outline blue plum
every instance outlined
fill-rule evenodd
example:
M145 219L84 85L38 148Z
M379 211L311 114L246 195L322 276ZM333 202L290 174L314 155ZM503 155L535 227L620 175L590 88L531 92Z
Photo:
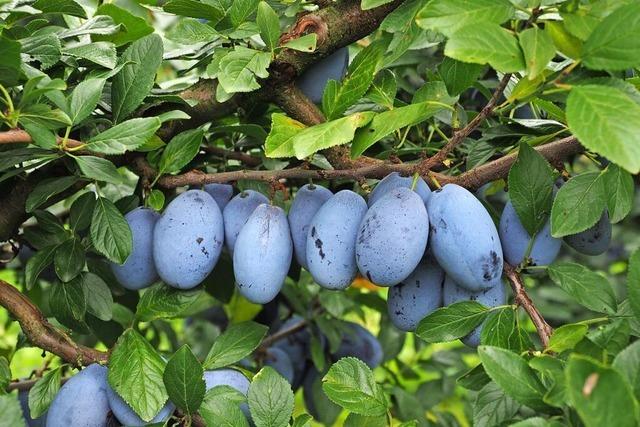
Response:
M516 266L523 262L531 237L522 224L510 200L505 206L500 220L499 229L499 233L505 259L510 264ZM551 236L550 225L550 220L547 220L544 226L536 235L530 254L531 261L532 265L547 265L552 263L556 258L559 252L561 245L561 240Z
M226 206L229 201L233 196L234 191L233 186L228 184L223 184L214 183L210 184L206 184L204 187L204 191L208 193L215 201L219 208L222 213Z
M360 225L356 245L356 260L360 273L374 283L381 286L392 286L396 285L408 277L415 269L424 255L429 235L429 218L423 201L417 193L408 188L401 187L390 190L373 205L369 208Z
M190 190L183 193L170 203L156 225L153 242L153 255L157 271L164 282L171 286L181 289L190 289L201 283L214 268L219 258L224 240L223 219L219 207L208 193L200 190Z
M441 267L431 257L425 257L407 279L395 286L389 289L387 301L389 318L398 329L405 331L413 331L422 319L442 305L442 290L445 274Z
M314 64L311 68L307 69L302 76L297 79L297 85L306 96L314 103L321 103L326 84L330 80L335 80L340 81L344 76L346 72L349 60L349 53L347 47L343 47L330 55Z
M296 194L288 214L289 221L296 260L303 268L307 269L306 254L307 236L310 222L323 204L333 195L331 191L322 186L311 184L307 184L300 188Z
M413 181L413 177L403 177L397 172L392 172L380 181L369 195L368 198L368 205L371 206L384 195L391 190L400 187L411 188ZM426 205L431 194L431 190L423 179L419 177L414 191L421 197Z
M288 354L280 348L276 347L271 347L266 352L265 361L265 365L273 368L291 384L293 383L295 374L293 364Z
M304 328L294 333L287 335L284 339L277 341L273 347L281 350L288 355L292 363L294 374L291 384L294 389L298 387L303 378L306 368L311 336L307 328ZM300 323L304 319L298 315L294 315L284 323L277 331L280 332L289 329Z
M49 407L46 420L46 427L67 427L71 426L102 427L107 426L107 417L110 411L107 395L107 368L93 363L68 380L60 389Z
M19 392L18 396L24 418L28 427L45 427L46 413L35 419L31 418L30 411L28 404L28 399L29 391L25 390Z
M246 190L236 196L228 203L223 212L225 239L225 243L228 250L232 255L234 249L236 240L241 230L254 210L261 204L269 204L268 198L259 192L252 190Z
M310 223L307 239L306 257L309 271L317 283L324 288L335 290L347 288L356 276L358 268L355 257L355 247L359 225L367 210L367 204L361 196L349 190L342 190L331 197L318 211Z
M283 285L291 264L293 249L288 222L285 212L279 207L263 204L256 208L247 221L237 238L234 250L233 259L234 273L239 292L250 301L259 304L266 304L276 297Z
M226 385L235 389L247 397L250 385L250 381L239 371L232 369L225 368L209 371L204 371L204 377L206 389L207 391L217 386ZM245 403L241 403L240 408L247 419L251 419L248 405Z
M153 259L153 238L155 225L161 215L150 209L141 207L133 210L126 214L125 218L129 225L133 236L133 249L126 261L121 265L111 262L111 268L114 275L120 284L126 289L135 290L146 288L156 281L159 277Z
M444 307L460 301L475 301L487 307L494 307L506 304L506 291L505 286L501 283L489 289L481 290L474 292L457 285L451 277L447 276L445 279L443 291L443 297ZM480 325L467 335L461 339L463 343L471 347L477 347L480 343L480 338L483 325Z
M140 418L130 406L108 385L107 392L107 396L110 408L113 414L122 425L135 427L140 426L144 426L150 423L161 423L167 420L171 415L175 409L175 405L171 402L167 402L157 415L150 421L146 422Z
M490 215L480 201L471 193L462 187L454 184L448 184L433 192L427 205L430 221L430 250L446 273L461 286L472 291L490 288L500 284L503 266L503 254L497 230Z
M590 228L582 232L564 237L564 241L571 247L582 254L593 256L602 254L609 248L612 232L612 227L609 218L608 211L605 210L597 223Z
M349 322L345 325L347 329L343 336L342 341L337 351L334 355L335 360L345 357L356 357L368 365L372 369L378 366L383 361L383 351L380 342L367 329L356 323Z
M305 405L308 411L313 417L324 425L332 426L343 409L334 403L327 397L322 388L322 378L324 374L321 375L313 366L306 374L303 381L303 394Z

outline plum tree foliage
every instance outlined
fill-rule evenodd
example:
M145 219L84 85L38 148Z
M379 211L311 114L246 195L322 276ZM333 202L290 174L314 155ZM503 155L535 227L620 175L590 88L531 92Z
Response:
M120 425L304 427L313 426L635 426L640 424L640 264L637 187L640 161L640 2L625 0L112 0L0 0L0 411L0 426L97 426Z

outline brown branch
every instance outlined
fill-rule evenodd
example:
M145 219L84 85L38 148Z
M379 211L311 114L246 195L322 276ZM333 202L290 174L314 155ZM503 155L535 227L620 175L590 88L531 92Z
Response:
M278 341L303 329L308 325L308 321L304 319L299 322L288 328L277 332L266 337L262 342L259 348L255 351L259 352L264 351Z
M20 324L22 331L33 344L60 357L67 362L75 366L83 366L93 363L107 363L108 353L84 346L76 343L62 331L50 324L39 309L23 294L7 282L0 280L0 303Z
M202 147L203 151L209 154L226 159L237 160L249 167L254 167L258 166L262 164L262 158L248 154L243 152L230 150L224 148L213 146L207 146Z
M35 379L17 381L14 381L9 384L6 391L10 392L14 390L23 391L27 391L31 389L37 382L40 378ZM61 385L67 382L69 378L61 378Z
M544 349L548 346L549 340L553 332L553 328L549 325L540 313L527 293L521 278L517 271L510 265L506 263L504 265L504 273L510 284L515 298L515 302L524 309L532 321L540 338L542 344Z
M27 144L33 142L31 137L26 131L19 129L12 129L4 132L0 132L0 144ZM74 148L79 146L83 144L83 142L72 139L67 139L66 146L70 148ZM57 138L57 142L59 145L63 143L63 138L58 136Z
M318 107L307 97L303 93L294 83L289 83L281 86L272 94L272 98L275 103L292 118L299 121L307 126L311 126L325 122L325 117Z

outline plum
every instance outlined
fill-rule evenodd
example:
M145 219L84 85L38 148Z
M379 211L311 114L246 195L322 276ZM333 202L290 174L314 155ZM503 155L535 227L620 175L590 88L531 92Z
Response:
M357 263L360 273L370 281L381 286L394 286L408 277L414 270L424 255L429 235L429 218L423 201L417 193L408 188L401 187L390 190L373 205L368 210L359 227L355 250Z
M273 347L281 350L288 355L292 363L294 375L293 376L292 386L295 390L299 385L303 378L307 362L311 337L308 329L306 327L296 332L288 335L284 338L276 342ZM284 323L277 331L280 332L291 328L298 324L305 319L298 315L294 315Z
M276 347L272 347L266 350L265 364L264 364L271 367L275 370L291 384L294 380L294 371L293 364L288 354L283 349Z
M469 191L455 184L448 184L432 193L427 206L430 222L430 249L439 264L452 279L461 286L471 291L476 291L500 285L503 266L503 256L499 236L492 218L480 201Z
M306 254L306 244L309 225L314 216L323 204L333 195L331 191L322 186L311 184L307 184L300 188L297 192L290 208L288 215L296 260L303 268L307 269Z
M501 283L489 289L476 291L470 291L464 287L458 286L451 277L447 275L445 279L443 290L443 299L444 307L460 301L475 301L487 307L494 307L506 304L506 293L505 286ZM474 348L480 345L480 338L483 325L482 324L460 340L466 345Z
M147 208L139 207L126 214L125 218L128 223L132 233L133 241L133 249L126 261L122 265L111 262L111 269L118 282L125 288L131 290L137 290L145 288L154 283L159 278L153 259L153 239L155 224L161 216L156 212Z
M109 405L113 414L122 425L135 427L140 426L144 426L150 423L164 423L171 415L175 411L175 406L172 402L167 402L157 415L150 421L148 423L142 420L128 404L109 386L107 388L107 396Z
M181 289L190 289L201 283L215 267L220 255L224 238L223 221L222 215L218 206L209 194L200 190L190 190L183 193L170 203L156 225L153 242L153 255L157 271L164 282L171 286Z
M612 233L612 227L609 218L608 211L605 210L596 224L588 229L579 233L567 236L564 237L564 241L571 247L580 253L592 256L603 254L609 247Z
M306 374L303 381L303 394L305 405L308 411L315 419L328 426L333 425L343 409L334 403L327 397L322 388L322 378L324 374L321 375L313 366Z
M249 390L250 384L249 380L239 371L232 369L225 368L223 369L218 369L204 372L204 377L206 389L207 391L217 386L221 386L223 385L230 386L244 395L247 396ZM248 419L250 419L250 412L247 403L241 403L240 408Z
M398 329L405 331L413 331L421 320L433 311L442 306L442 289L445 273L435 260L429 257L425 257L407 279L395 286L389 289L387 301L389 318Z
M379 199L388 192L393 189L402 187L411 189L413 182L413 177L403 177L397 172L393 172L389 174L378 183L368 197L368 206L370 207ZM414 191L421 197L425 204L426 204L431 194L431 190L423 179L419 177Z
M346 327L346 332L344 333L342 341L337 351L334 355L335 360L345 357L356 357L368 365L372 369L378 366L383 361L383 352L382 347L377 338L366 329L357 323L347 322Z
M29 390L23 390L19 392L18 396L24 418L28 427L44 427L47 413L46 412L39 417L35 419L31 418L30 409L28 405L28 400Z
M219 208L222 213L226 206L229 201L233 196L234 189L232 185L226 184L213 183L211 184L206 184L204 187L204 191L208 193L215 201Z
M107 368L97 364L92 364L69 379L60 389L49 407L46 420L46 427L59 427L80 426L103 427L107 425L107 418L110 411L107 395Z
M510 200L505 206L500 220L499 229L499 234L505 259L510 264L516 266L523 262L531 237L522 224ZM532 265L547 265L552 263L556 258L559 252L561 245L561 240L551 236L550 225L550 220L547 221L544 226L536 235L530 254L531 261Z
M367 207L366 203L361 196L349 190L342 190L331 197L318 211L310 223L307 238L306 258L309 271L317 283L324 288L335 290L347 288L356 276L358 268L355 257L355 247L358 229L362 219L366 213Z
M310 68L305 71L297 80L297 85L300 89L310 100L316 104L322 102L322 99L325 87L329 80L334 80L339 81L345 76L349 60L349 54L347 46L339 49L327 57L317 62Z
M236 196L228 203L223 212L225 243L229 253L233 254L233 252L238 235L252 213L261 204L269 204L268 198L259 192L252 190L246 190Z
M236 240L233 257L234 274L239 292L250 301L259 304L266 304L276 297L283 285L291 264L293 249L288 222L285 212L279 207L263 204L257 207L251 215L242 229Z

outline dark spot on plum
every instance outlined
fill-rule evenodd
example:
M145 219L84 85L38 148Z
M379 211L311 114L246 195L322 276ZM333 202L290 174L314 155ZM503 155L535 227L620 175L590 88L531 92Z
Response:
M196 240L197 243L200 244L201 244L204 239L202 237L198 237Z
M209 257L209 253L206 249L205 247L201 247L201 251L205 256Z
M195 202L200 203L204 203L203 199L199 197L196 197L194 200Z
M316 228L314 227L312 227L311 234L312 237L315 237L316 235Z
M447 229L447 225L446 221L443 221L445 220L441 218L439 221L439 226L446 230Z
M438 193L442 191L442 187L440 188L439 188L433 191L433 193Z
M484 257L482 261L482 265L483 279L486 281L490 281L498 275L501 262L502 261L495 251L491 251L488 257Z
M403 314L403 312L398 310L396 312L395 310L395 315L399 316Z
M315 245L319 250L319 254L322 260L323 259L324 259L326 255L323 251L322 248L323 244L322 240L318 238L318 239L315 240Z

